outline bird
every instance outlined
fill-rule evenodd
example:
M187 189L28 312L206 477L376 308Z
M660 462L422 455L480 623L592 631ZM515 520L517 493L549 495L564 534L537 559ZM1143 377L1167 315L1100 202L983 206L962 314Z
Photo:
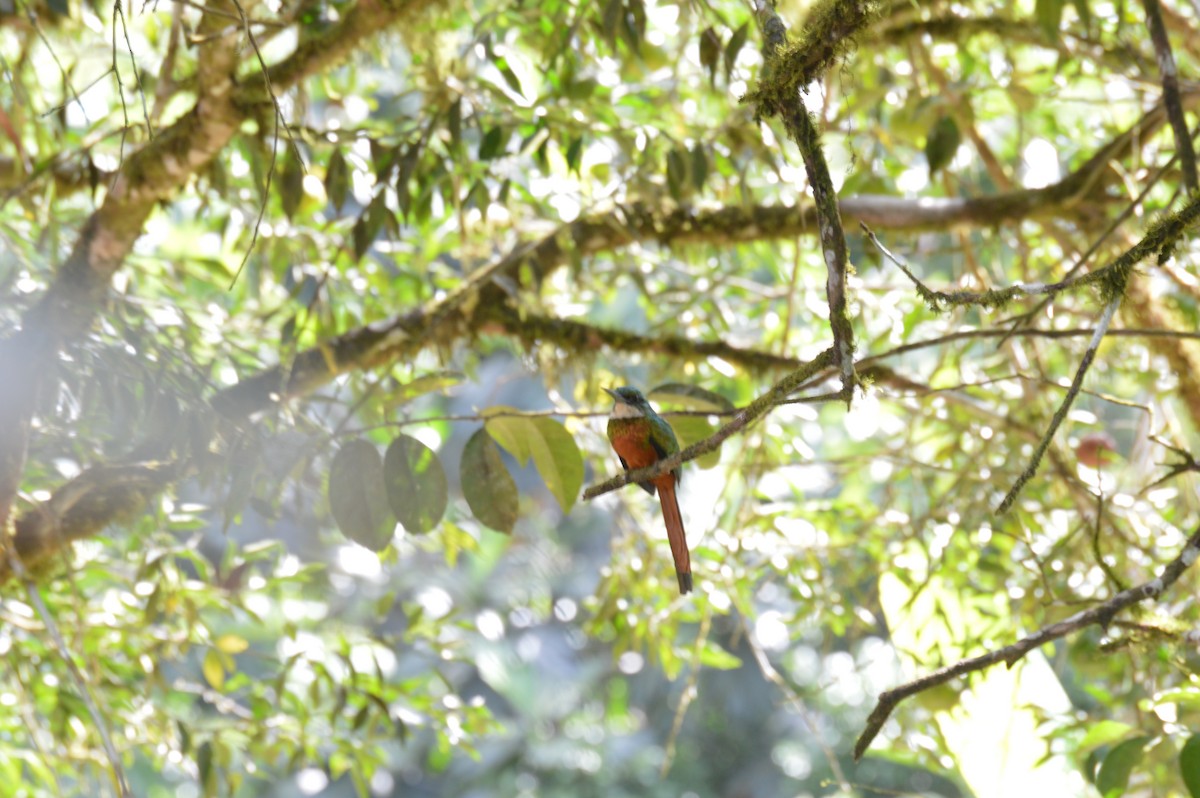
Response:
M607 426L607 434L611 444L626 471L644 468L678 452L680 448L674 432L668 423L654 411L649 402L637 388L627 386L614 389L604 389L616 402ZM680 484L680 469L676 469L637 484L653 496L656 492L659 497L675 566L680 594L692 592L693 582L685 531L677 499L677 489Z

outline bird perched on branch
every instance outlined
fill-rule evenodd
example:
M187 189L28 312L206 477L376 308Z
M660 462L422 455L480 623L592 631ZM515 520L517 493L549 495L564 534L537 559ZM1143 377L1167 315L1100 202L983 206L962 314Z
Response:
M615 399L614 409L607 426L607 435L623 466L627 471L646 467L679 451L679 445L671 426L653 410L648 401L636 388L621 387L614 390L603 389ZM653 496L657 492L660 500L681 594L689 593L693 587L690 559L685 532L675 490L680 483L680 472L678 468L637 484Z

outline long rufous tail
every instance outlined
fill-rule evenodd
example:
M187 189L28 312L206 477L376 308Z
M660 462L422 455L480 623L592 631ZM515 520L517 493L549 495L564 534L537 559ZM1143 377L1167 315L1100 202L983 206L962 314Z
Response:
M693 585L689 554L684 527L676 496L674 478L656 485L660 499L669 541L676 568L678 583L681 594L686 594L692 591Z

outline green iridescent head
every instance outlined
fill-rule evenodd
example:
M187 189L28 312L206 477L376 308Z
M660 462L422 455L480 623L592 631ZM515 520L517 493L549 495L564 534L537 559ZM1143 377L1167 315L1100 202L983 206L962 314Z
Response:
M602 389L606 392L611 395L618 404L624 404L639 408L649 407L648 401L637 388L628 386L624 386L614 389Z

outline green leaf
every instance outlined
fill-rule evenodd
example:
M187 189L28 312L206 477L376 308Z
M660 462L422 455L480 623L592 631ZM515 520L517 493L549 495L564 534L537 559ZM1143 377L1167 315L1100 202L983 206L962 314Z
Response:
M457 151L461 145L462 119L462 100L459 96L450 106L448 110L447 127L451 137L452 151Z
M206 653L202 662L202 671L205 678L209 685L218 691L222 690L225 682L225 671L218 650L210 648Z
M246 651L249 647L249 642L244 638L235 634L230 633L219 636L213 643L216 649L227 654L237 654Z
M702 191L707 180L709 168L708 157L703 145L697 142L690 152L691 166L691 178L693 186L697 191Z
M1072 0L1072 3L1075 7L1080 20L1086 32L1090 35L1092 24L1091 15L1088 0Z
M608 0L605 6L602 16L602 29L604 36L608 41L610 45L615 44L615 34L618 26L624 14L623 0Z
M204 787L206 794L211 793L215 786L216 773L213 768L213 745L211 741L206 741L197 749L196 761L200 785Z
M523 91L519 79L508 64L506 59L502 58L497 58L494 62L510 89L519 96L523 96Z
M408 436L399 436L389 446L384 456L383 471L388 502L392 511L409 534L423 534L429 532L441 521L448 503L448 488L445 472L435 452L416 439Z
M373 238L370 233L367 215L365 211L356 221L352 229L353 247L356 260L361 260L363 256L372 243Z
M1190 737L1184 745L1180 753L1179 760L1180 771L1185 785L1192 798L1200 798L1200 734L1195 734Z
M1038 25L1047 38L1052 41L1057 41L1065 0L1036 0L1035 7L1035 15Z
M671 415L664 417L674 431L682 449L709 437L716 431L717 426L704 417ZM720 446L715 450L705 454L693 460L700 469L708 469L717 465L720 460Z
M394 390L390 392L388 406L395 407L421 395L442 391L460 383L465 379L465 375L460 371L445 370L429 373L415 378L399 386Z
M700 64L709 71L710 85L715 83L716 71L721 54L721 41L720 36L711 25L701 33L699 45Z
M546 417L529 418L534 434L529 439L532 456L539 473L565 513L570 511L583 484L584 466L582 457L574 439L561 423Z
M686 151L676 147L667 154L667 179L668 187L671 197L678 202L683 198L685 185L687 181L687 168Z
M340 530L347 538L373 551L380 552L390 544L395 530L395 521L389 508L384 478L383 461L374 445L364 440L352 440L343 446L335 456L331 465L329 480L329 498L332 515Z
M480 161L485 161L493 159L502 153L504 145L504 133L503 129L497 126L489 129L482 139L479 149L478 157Z
M699 653L699 659L701 664L707 667L719 670L734 670L740 668L743 663L738 657L711 641L706 641Z
M577 136L572 139L567 149L565 158L569 171L579 174L580 157L582 152L583 136Z
M336 149L330 157L326 171L325 187L328 198L334 209L340 212L346 201L349 189L349 169L340 149Z
M1097 788L1105 798L1119 798L1124 792L1127 786L1133 769L1143 758L1145 748L1150 739L1148 736L1136 736L1115 746L1106 755L1100 767L1096 781Z
M667 383L652 388L648 393L648 397L660 402L668 402L680 405L692 410L705 410L717 412L725 412L734 410L736 406L726 397L694 385L675 383Z
M929 167L930 177L950 163L953 159L961 142L961 133L956 122L952 117L946 115L939 118L927 135L924 151Z
M582 457L573 438L559 422L546 417L524 415L511 407L497 406L484 411L486 429L489 435L524 466L532 458L539 473L564 511L568 512L575 502L582 484L584 471Z
M1079 750L1087 750L1097 747L1111 744L1128 736L1135 729L1127 724L1117 721L1106 719L1090 724L1086 735L1079 745Z
M746 43L748 35L748 23L744 23L735 31L726 47L724 56L726 76L730 75L735 64L739 53Z
M284 160L282 170L278 177L277 184L284 212L289 220L293 218L303 198L303 179L304 175L303 164L294 151L290 150Z
M494 406L483 411L486 430L490 436L523 466L527 464L531 455L530 437L533 432L529 418L516 409L508 406Z
M479 521L491 528L505 534L511 534L518 515L519 498L515 482L502 461L499 450L486 431L481 428L474 433L465 446L460 465L460 479L464 495L472 512Z

